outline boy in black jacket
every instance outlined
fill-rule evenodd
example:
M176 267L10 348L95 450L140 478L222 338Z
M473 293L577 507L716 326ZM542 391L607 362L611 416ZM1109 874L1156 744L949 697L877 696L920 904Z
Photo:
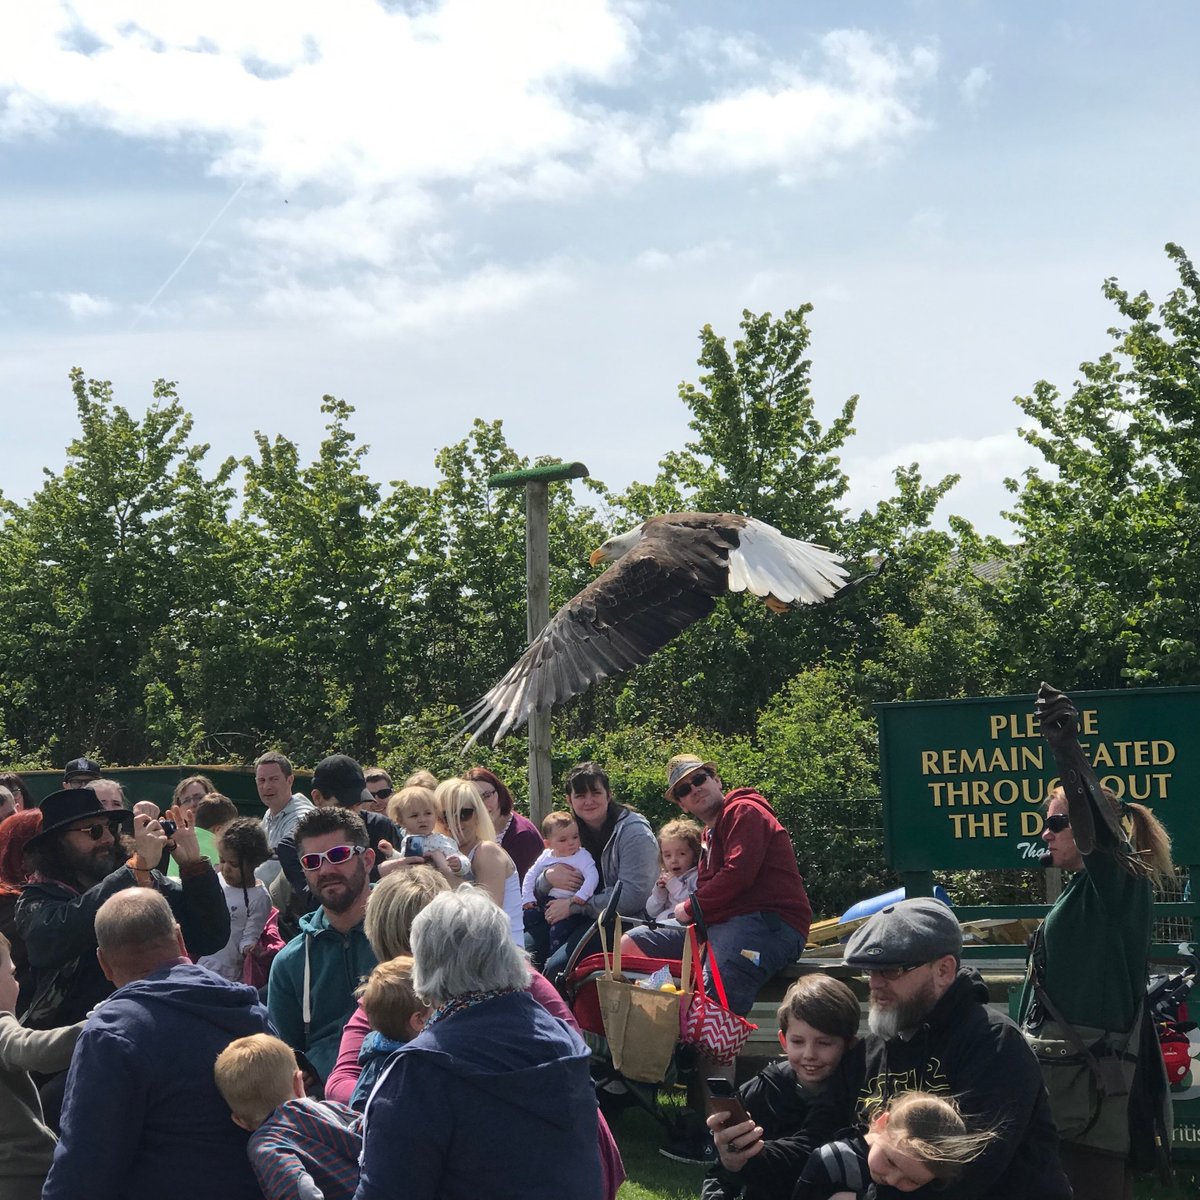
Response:
M843 983L825 975L815 974L798 979L789 989L779 1009L779 1042L787 1058L772 1063L740 1089L740 1100L757 1125L732 1154L727 1152L709 1171L702 1186L702 1200L787 1200L808 1153L795 1144L814 1100L838 1066L844 1053L855 1044L860 1020L860 1006L852 991ZM726 1123L726 1114L714 1113L707 1122L714 1131Z

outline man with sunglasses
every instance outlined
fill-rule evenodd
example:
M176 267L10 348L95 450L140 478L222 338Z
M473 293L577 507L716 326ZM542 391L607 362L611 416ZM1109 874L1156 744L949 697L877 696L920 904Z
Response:
M384 769L376 767L366 769L364 773L365 786L372 798L368 809L377 813L386 815L388 801L394 793L394 789L390 775Z
M300 933L279 952L272 964L268 988L268 1009L281 1039L306 1056L317 1079L306 1079L310 1095L316 1095L335 1064L343 1028L355 1010L355 990L378 962L363 928L375 856L363 821L356 813L337 805L311 810L300 819L294 835L299 867L303 870L307 885L320 907L300 919Z
M853 1124L862 1132L901 1092L922 1090L955 1097L970 1128L993 1130L997 1136L982 1156L966 1166L960 1180L936 1193L948 1200L1069 1200L1071 1192L1060 1162L1058 1140L1038 1065L1015 1024L1006 1016L987 1007L988 991L977 972L961 969L962 932L951 908L936 899L922 896L880 909L849 937L843 962L865 974L870 996L869 1034L847 1053L795 1139L784 1139L798 1175L810 1152ZM762 1141L752 1122L718 1130L715 1136L723 1167L752 1181Z
M58 791L42 801L43 829L28 845L27 854L37 874L24 888L16 909L17 928L26 945L32 977L32 999L23 1019L32 1028L48 1028L75 1023L113 990L96 960L95 915L104 901L121 890L138 886L156 889L167 900L181 928L189 953L197 956L220 951L229 938L229 915L218 877L208 860L202 857L192 825L181 816L173 841L180 879L167 878L157 870L168 840L158 821L124 810L108 810L91 788Z
M811 910L790 837L765 798L753 788L739 788L726 793L715 764L693 755L678 755L669 762L665 796L706 827L694 896L676 905L673 916L678 925L631 933L628 937L638 951L653 956L680 958L686 926L699 922L706 931L709 954L716 960L731 1010L743 1016L750 1011L762 986L802 953L811 921ZM687 1135L679 1144L668 1144L661 1153L679 1161L711 1161L712 1148L701 1130L699 1137ZM733 1079L734 1067L705 1063L698 1073L701 1079L718 1075ZM698 1108L706 1098L696 1094L692 1101Z

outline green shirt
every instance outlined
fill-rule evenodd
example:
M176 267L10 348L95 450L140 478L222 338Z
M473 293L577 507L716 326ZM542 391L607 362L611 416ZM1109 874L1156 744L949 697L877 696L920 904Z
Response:
M1045 968L1044 989L1069 1023L1123 1033L1130 1028L1145 992L1152 919L1152 886L1147 879L1136 877L1119 865L1111 855L1096 853L1084 857L1084 869L1074 874L1044 921ZM1034 996L1028 980L1021 1001L1022 1021Z

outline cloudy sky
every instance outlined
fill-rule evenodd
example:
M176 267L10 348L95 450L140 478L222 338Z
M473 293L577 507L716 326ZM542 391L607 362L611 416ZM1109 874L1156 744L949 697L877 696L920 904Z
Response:
M7 446L4 493L27 497L77 429L67 370L113 380L120 403L142 410L155 377L173 378L215 455L249 453L254 429L291 436L311 455L320 437L323 392L350 400L377 479L432 480L434 450L465 435L473 417L501 418L518 452L579 458L612 487L653 476L657 458L688 435L676 385L695 376L696 334L705 322L732 335L743 308L776 311L813 301L813 376L822 420L859 393L858 432L845 459L858 505L885 495L893 466L919 460L929 477L960 470L965 479L944 507L1000 533L1004 478L1028 463L1012 398L1045 377L1069 388L1079 362L1103 352L1113 312L1099 294L1106 275L1160 297L1173 278L1161 246L1174 239L1200 257L1196 44L1200 12L1192 2L859 2L684 0L392 0L25 1L0 15L0 407Z

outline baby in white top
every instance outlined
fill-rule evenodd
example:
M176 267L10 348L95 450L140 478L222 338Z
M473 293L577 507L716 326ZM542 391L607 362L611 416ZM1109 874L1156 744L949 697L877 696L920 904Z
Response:
M471 869L466 857L460 854L457 842L445 831L441 812L434 792L427 788L416 786L409 786L401 789L389 803L388 814L396 825L402 828L406 835L397 849L402 857L424 858L440 869L444 865L457 876L467 879L471 878Z
M543 821L542 830L546 849L532 865L526 875L522 887L522 901L525 908L537 907L535 888L538 878L549 868L559 865L571 866L583 875L583 884L575 891L559 888L550 888L549 897L556 899L570 899L575 906L583 907L598 887L599 875L594 858L587 850L582 849L578 825L572 813L551 812Z
M676 905L688 899L696 887L702 830L695 822L685 819L676 819L666 824L658 834L662 871L646 905L647 916L661 924L674 923L673 911Z

